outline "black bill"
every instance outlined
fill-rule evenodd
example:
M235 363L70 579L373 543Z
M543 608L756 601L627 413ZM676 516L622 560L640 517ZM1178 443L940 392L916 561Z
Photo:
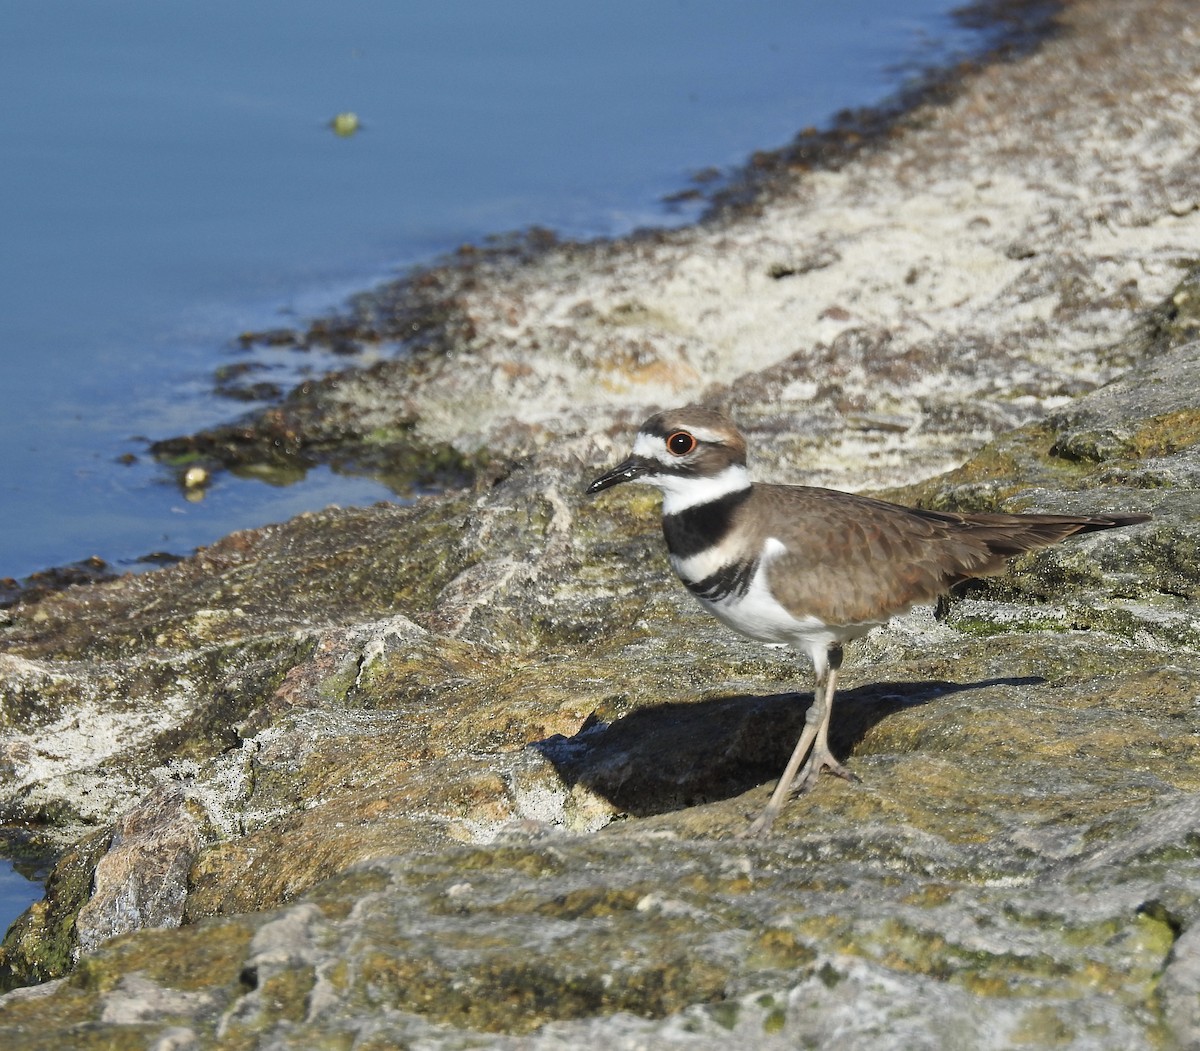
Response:
M648 472L649 466L641 457L632 456L616 467L597 478L588 486L586 492L592 494L602 491L615 485L635 479Z

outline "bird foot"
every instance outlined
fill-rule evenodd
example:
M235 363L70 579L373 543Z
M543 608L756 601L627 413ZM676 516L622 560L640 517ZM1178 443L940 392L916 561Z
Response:
M852 782L860 782L861 778L836 760L827 747L814 749L795 777L790 788L785 789L787 797L808 792L814 787L823 771ZM763 811L737 838L753 838L765 835L781 811L784 799L780 798L777 790Z
M769 803L761 814L749 826L734 835L736 839L751 839L765 836L778 815L780 808Z
M810 791L816 784L822 772L826 772L851 782L860 782L861 778L852 771L837 761L828 748L814 748L807 760L798 772L791 790L791 795L799 795Z

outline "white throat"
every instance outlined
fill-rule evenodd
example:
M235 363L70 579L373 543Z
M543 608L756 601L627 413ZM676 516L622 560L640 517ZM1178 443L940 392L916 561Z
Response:
M660 488L663 494L663 515L669 515L678 513L693 507L718 500L727 495L749 488L751 484L749 473L745 466L733 463L717 474L710 477L666 475L644 478L645 481Z

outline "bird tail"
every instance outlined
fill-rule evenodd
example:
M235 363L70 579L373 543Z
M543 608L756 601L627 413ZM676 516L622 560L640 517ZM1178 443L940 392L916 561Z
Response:
M961 519L994 555L1008 557L1052 545L1070 536L1090 532L1123 527L1147 521L1151 516L1144 514L1114 514L1098 516L1077 516L1030 514L1009 515L999 514L963 514Z
M958 554L957 563L943 581L946 585L975 576L987 576L1003 571L1010 557L1053 545L1072 535L1128 526L1147 521L1152 516L1140 513L1081 516L1043 514L978 514L918 511L919 515L937 523Z

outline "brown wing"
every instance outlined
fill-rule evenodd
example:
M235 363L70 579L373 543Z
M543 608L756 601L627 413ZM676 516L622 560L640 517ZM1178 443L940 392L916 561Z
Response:
M768 565L769 581L773 592L791 612L816 616L828 623L847 625L882 621L916 603L931 601L961 580L1000 573L1013 555L1053 544L1073 534L1144 522L1147 515L1084 516L979 514L973 515L925 511L830 490L809 487L755 486L754 501L773 518L785 514L790 520L783 541L788 550Z

